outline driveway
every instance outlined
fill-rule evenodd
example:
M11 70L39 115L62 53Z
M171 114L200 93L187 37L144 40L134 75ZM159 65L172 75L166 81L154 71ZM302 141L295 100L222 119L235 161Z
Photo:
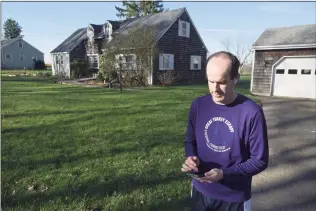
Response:
M252 209L255 211L316 211L316 101L301 99L287 99L267 97L259 97L261 98L268 126L269 141L270 149L270 163L268 169L260 174L256 175L253 180L253 186Z

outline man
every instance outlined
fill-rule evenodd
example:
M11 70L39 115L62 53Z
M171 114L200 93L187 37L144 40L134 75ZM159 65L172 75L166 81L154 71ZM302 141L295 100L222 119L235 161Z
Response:
M239 71L240 62L234 55L228 52L222 51L214 54L208 58L206 70L210 94L195 99L192 103L189 113L185 144L186 159L181 169L184 172L198 172L203 174L202 178L192 178L192 211L250 211L251 189L252 176L256 175L266 169L268 165L269 152L266 121L262 108L250 99L234 91L235 84L239 78Z

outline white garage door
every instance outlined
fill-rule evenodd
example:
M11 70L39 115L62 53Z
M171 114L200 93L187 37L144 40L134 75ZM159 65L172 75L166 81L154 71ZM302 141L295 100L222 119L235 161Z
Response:
M273 96L291 97L306 98L311 98L316 99L316 57L297 58L293 57L294 58L288 57L290 58L285 58L278 64L274 68L274 79Z

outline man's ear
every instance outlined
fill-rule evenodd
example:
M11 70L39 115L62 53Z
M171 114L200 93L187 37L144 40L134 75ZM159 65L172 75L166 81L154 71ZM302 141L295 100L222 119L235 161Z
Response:
M238 84L236 83L238 82L240 78L240 74L239 74L235 77L234 82L234 84Z

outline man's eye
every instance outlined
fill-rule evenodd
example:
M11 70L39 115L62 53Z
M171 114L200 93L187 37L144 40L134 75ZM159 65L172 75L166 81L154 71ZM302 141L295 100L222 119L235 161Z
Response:
M225 80L224 82L217 82L217 84L226 84ZM209 81L209 83L214 84L216 82L212 81Z

